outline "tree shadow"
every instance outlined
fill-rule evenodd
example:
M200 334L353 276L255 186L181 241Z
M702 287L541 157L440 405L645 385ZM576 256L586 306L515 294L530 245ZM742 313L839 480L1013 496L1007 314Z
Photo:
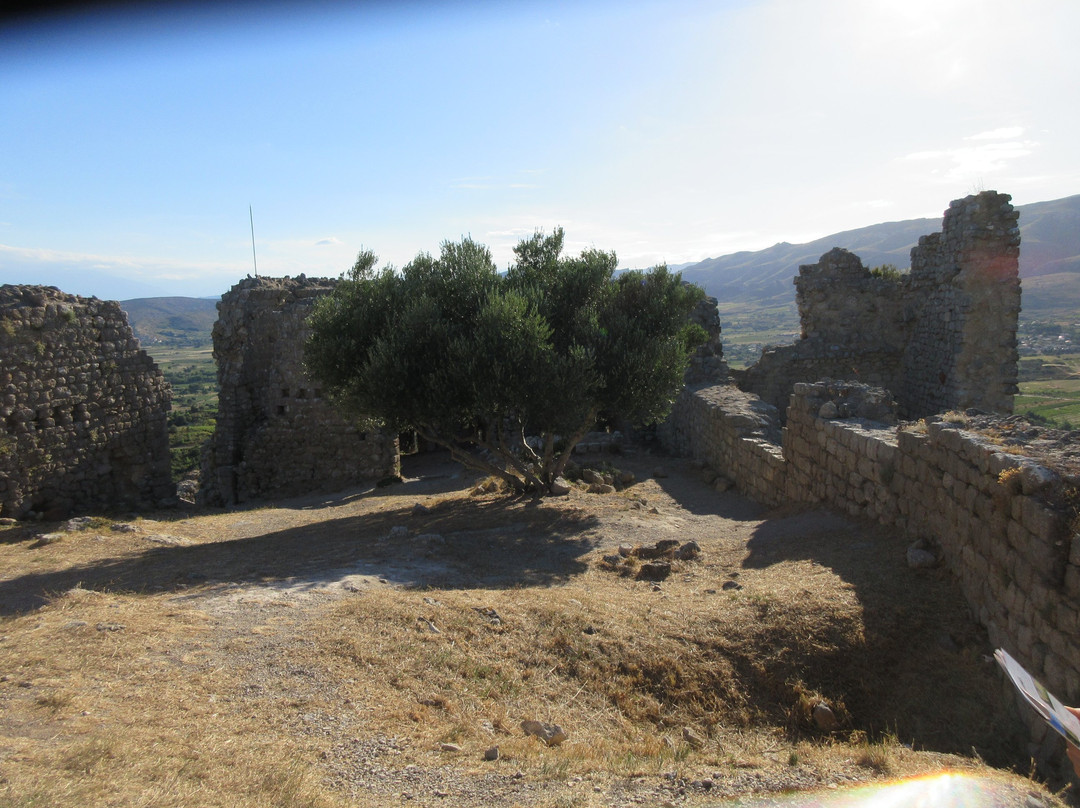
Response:
M61 570L26 573L0 583L0 615L11 615L41 606L53 596L76 586L97 590L134 593L187 591L192 589L246 584L305 589L328 587L356 575L368 575L402 586L451 588L484 586L496 588L524 585L553 585L587 569L583 557L595 547L589 531L598 524L595 517L506 498L482 499L444 500L420 515L405 507L320 522L254 536L186 546L156 546L135 554L102 559Z

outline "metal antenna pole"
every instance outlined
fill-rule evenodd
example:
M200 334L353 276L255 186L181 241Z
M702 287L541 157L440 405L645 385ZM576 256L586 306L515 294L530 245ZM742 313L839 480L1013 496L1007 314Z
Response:
M255 248L255 241L253 223L253 217L251 205L249 203L249 218L251 226L252 247L253 253L253 261L255 273L255 277L258 277L257 262Z

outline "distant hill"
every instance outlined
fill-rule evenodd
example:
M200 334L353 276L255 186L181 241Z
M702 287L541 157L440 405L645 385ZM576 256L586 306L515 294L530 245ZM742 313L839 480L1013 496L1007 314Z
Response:
M679 266L684 278L697 284L720 301L726 335L760 324L740 322L733 310L741 308L758 313L748 318L757 321L765 308L774 325L797 329L793 280L800 265L815 263L826 251L839 246L857 253L868 267L891 263L901 269L908 268L910 251L921 236L941 230L941 219L926 218L878 224L835 234L803 244L780 243L758 252L741 252ZM1022 318L1080 322L1080 194L1063 199L1020 206L1022 302ZM148 297L121 302L141 343L185 347L209 346L218 298Z
M1080 321L1080 196L1074 196L1059 200L1020 206L1021 243L1020 258L1020 272L1022 280L1022 315L1031 318Z
M941 219L926 218L879 224L834 234L805 244L781 243L760 251L737 253L682 266L683 278L701 286L724 304L740 302L762 306L794 305L793 280L800 265L814 263L826 252L834 247L846 248L858 254L868 268L889 263L905 270L910 264L910 251L920 236L940 231ZM1080 317L1080 195L1053 201L1019 206L1021 234L1020 274L1023 282L1023 315L1036 318Z
M172 347L202 347L210 344L212 328L217 318L216 299L177 297L154 297L121 301L120 305L127 314L134 331L143 346L162 344Z

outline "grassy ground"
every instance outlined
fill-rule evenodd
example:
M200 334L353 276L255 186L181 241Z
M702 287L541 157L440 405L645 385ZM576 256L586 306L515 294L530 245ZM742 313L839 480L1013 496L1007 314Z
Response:
M618 494L532 501L470 494L466 480L440 469L399 486L291 501L255 509L143 519L118 532L108 519L50 542L21 526L0 533L0 805L310 806L379 805L549 806L708 805L727 795L845 785L946 769L1008 779L1020 796L1055 804L1041 786L1003 771L1025 768L1023 731L1015 713L1002 707L999 674L984 657L990 649L946 574L907 569L902 538L822 512L765 511L733 494L716 495L685 465L668 460L668 476L647 479ZM678 563L662 584L637 579L635 564L606 562L618 544L645 545L664 538L698 541L702 556ZM559 723L570 739L549 749L519 729L526 718ZM811 717L817 704L830 705L838 724L825 731ZM656 460L623 458L618 462L646 478ZM499 760L482 759L495 746Z
M1015 400L1014 411L1021 414L1034 415L1033 419L1066 429L1080 428L1080 354L1023 358L1020 367L1021 377L1020 392Z

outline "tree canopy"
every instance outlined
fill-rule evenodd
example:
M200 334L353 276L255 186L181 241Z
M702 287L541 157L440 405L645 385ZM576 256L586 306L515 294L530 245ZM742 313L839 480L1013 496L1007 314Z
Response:
M309 371L344 408L393 430L415 429L422 437L448 448L462 463L499 476L517 490L545 491L564 470L573 448L601 417L648 423L666 415L680 387L690 352L705 336L688 318L703 293L663 267L616 274L616 254L589 248L576 257L563 256L564 233L560 227L549 235L539 231L515 247L516 260L504 276L499 273L487 248L469 239L443 243L437 259L423 252L397 273L392 266L380 269L374 253L362 251L352 269L314 309L306 355ZM525 435L540 437L527 443Z

